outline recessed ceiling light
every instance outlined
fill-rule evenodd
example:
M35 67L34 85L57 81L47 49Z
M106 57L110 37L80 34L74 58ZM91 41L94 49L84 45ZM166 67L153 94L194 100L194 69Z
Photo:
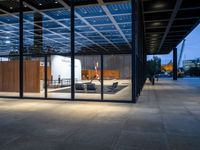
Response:
M6 44L10 44L11 42L8 40L5 41Z
M40 6L43 4L39 3Z
M160 22L156 22L151 24L154 26L158 26L162 24Z
M150 36L154 37L158 36L158 34L153 34Z
M57 1L53 2L57 4L58 2Z
M156 4L152 6L155 8L162 8L166 6L166 4L164 3L156 3Z

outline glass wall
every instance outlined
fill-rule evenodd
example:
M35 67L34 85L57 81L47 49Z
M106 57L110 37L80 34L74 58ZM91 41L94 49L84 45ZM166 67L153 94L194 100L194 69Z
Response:
M72 58L71 47L71 19L70 4L60 0L58 1L31 1L23 1L23 53L23 66L22 70L23 76L23 93L24 97L63 99L71 99L71 91L75 91L75 99L94 100L118 100L131 100L131 60L131 43L132 39L131 32L131 6L130 2L126 1L114 3L110 3L104 2L91 5L76 5L75 10L75 38L75 44L74 55ZM19 5L17 1L0 1L0 4L7 6L0 16L0 70L0 96L19 96L20 71L19 66ZM75 83L72 83L71 73L74 69L74 74ZM70 61L74 56L74 66ZM74 84L74 90L70 89Z
M104 99L107 100L131 100L132 98L131 92L132 90L131 77L132 79L131 66L131 56L129 55L108 55L104 56L104 63L103 61L104 67L103 73L104 85Z
M23 61L23 86L24 96L27 97L33 97L44 98L44 91L45 93L44 84L45 80L44 79L45 75L44 77L45 68L44 57L40 57L32 55L29 55L25 56L24 54Z
M70 56L58 55L50 55L48 58L47 77L48 98L57 98L70 99L71 97L71 58Z
M1 1L0 2L1 7L0 16L0 96L18 97L19 95L19 56L18 58L19 52L19 14L18 9L20 4L16 1L9 2L9 7L8 5L5 4L8 4L8 0L3 0ZM11 13L15 11L15 15Z
M70 45L70 21L71 23L70 14L70 10L57 2L51 1L43 1L39 4L35 1L29 1L28 3L24 2L25 9L29 9L30 11L24 13L24 63L24 97L45 97L45 85L47 85L47 90L46 98L57 98L70 99L71 95L71 88L70 90L71 82L71 59L70 54L71 50ZM51 5L57 7L59 7L55 9L43 9L41 8ZM30 68L32 73L29 73L28 68ZM45 57L47 58L47 62L45 64ZM46 73L46 82L45 79L45 71ZM27 87L31 87L31 89L27 89Z
M97 56L94 55L90 56L76 56L75 61L75 97L76 99L80 99L95 100L93 99L101 100L101 60L100 56Z

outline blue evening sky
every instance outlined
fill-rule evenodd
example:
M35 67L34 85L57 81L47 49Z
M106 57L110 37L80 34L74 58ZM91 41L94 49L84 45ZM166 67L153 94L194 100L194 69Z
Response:
M186 39L185 43L185 47L184 48L181 63L184 60L199 58L200 56L200 24L184 39ZM170 62L172 59L172 51L171 53L164 55L156 55L161 58L161 60L162 64L166 64ZM182 42L177 46L178 52L178 59L179 57L182 44ZM147 57L150 58L152 58L152 56Z

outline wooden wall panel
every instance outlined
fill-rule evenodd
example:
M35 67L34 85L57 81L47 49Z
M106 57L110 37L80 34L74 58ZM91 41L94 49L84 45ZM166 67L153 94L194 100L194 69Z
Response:
M0 91L7 92L19 92L19 61L15 60L11 61L0 62ZM40 92L40 61L35 61L25 60L24 63L24 92Z
M25 60L27 61L24 61L24 92L40 92L40 61L36 60L32 61Z
M2 63L0 61L0 91L2 91L2 83L3 85L2 80Z
M120 77L120 72L117 70L104 70L104 76L103 74L104 78L105 79L119 79ZM88 80L89 78L89 80L93 78L95 75L95 70L82 70L82 79L84 80ZM99 78L101 75L101 73L99 69L98 72Z
M40 66L40 80L44 80L44 73L45 69L44 71L44 66ZM51 80L51 67L47 67L47 76L48 80Z
M0 82L2 83L1 86L1 91L8 92L18 92L19 90L19 70L18 72L19 65L19 61L8 61L6 62L0 62L1 64L1 80Z
M124 55L105 55L104 58L104 63L103 61L104 66L104 70L118 70L120 73L120 79L131 79L131 74L132 76L131 69L131 64L132 66L131 59L131 55L126 55L126 54ZM90 55L88 56L76 56L76 59L79 59L81 61L81 65L83 70L94 70L94 68L96 64L97 61L99 65L99 67L98 69L100 70L101 66L100 65L101 63L100 56Z

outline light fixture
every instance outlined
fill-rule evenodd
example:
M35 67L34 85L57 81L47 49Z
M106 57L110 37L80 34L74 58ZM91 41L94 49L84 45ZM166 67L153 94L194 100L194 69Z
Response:
M159 9L157 8L162 8L166 6L166 4L164 3L157 3L153 5L153 7Z
M53 3L57 4L59 2L56 1Z
M10 44L11 42L8 40L5 41L6 44Z
M10 7L10 9L13 9L13 7Z
M43 4L39 3L40 6Z
M162 24L159 22L155 22L151 24L154 26L158 26Z
M150 36L155 37L159 36L157 35L159 34L153 34Z

